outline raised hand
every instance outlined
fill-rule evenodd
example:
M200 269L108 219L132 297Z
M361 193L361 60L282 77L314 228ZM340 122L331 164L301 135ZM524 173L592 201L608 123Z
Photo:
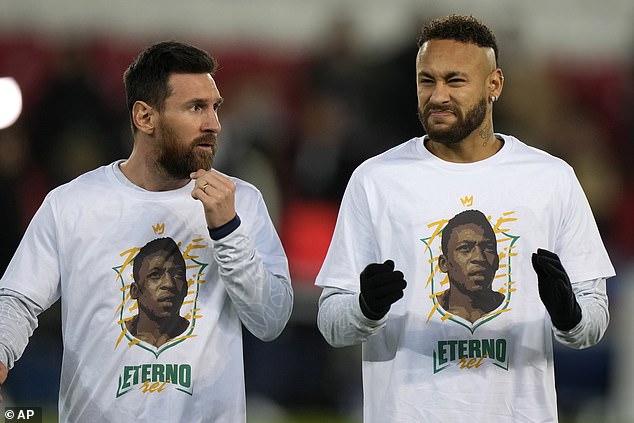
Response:
M567 331L573 328L581 321L582 313L573 291L570 280L557 255L547 250L542 249L538 249L537 252L532 254L532 265L538 277L538 283L539 295L549 314L552 322L555 327L560 330Z
M192 197L199 200L203 204L207 226L211 229L218 228L231 220L236 216L235 203L235 194L236 186L231 179L212 169L209 171L199 170L191 174L191 178L196 181L194 189L192 191Z
M362 312L368 318L374 320L378 320L385 316L393 303L403 297L403 291L406 287L403 272L394 270L394 261L388 260L383 263L373 263L368 265L360 274L360 287L361 293L359 299Z

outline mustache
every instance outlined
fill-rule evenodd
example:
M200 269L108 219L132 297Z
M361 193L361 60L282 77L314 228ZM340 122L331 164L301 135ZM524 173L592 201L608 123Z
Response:
M216 134L205 134L194 139L194 145L209 144L214 146L218 143L218 139Z
M423 110L423 114L426 116L433 112L451 112L455 114L457 114L457 110L455 106L453 105L448 105L440 106L429 103L424 106Z

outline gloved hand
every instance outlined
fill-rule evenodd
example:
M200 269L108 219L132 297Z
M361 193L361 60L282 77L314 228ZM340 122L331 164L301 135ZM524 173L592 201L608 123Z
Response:
M378 263L371 263L360 273L360 287L361 293L359 297L360 306L363 313L367 318L374 320L378 320L385 316L393 303L403 297L403 291L406 287L403 272L394 270L394 261L388 260L382 264Z
M557 255L549 251L542 249L538 249L537 252L532 254L532 265L538 277L538 283L539 295L547 310L551 318L552 323L558 330L567 331L573 328L581 321L582 313L571 286L570 280Z

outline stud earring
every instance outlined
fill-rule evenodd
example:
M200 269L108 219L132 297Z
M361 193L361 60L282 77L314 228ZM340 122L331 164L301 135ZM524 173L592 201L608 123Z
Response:
M493 95L491 96L490 97L490 102L493 103L497 100L497 97Z

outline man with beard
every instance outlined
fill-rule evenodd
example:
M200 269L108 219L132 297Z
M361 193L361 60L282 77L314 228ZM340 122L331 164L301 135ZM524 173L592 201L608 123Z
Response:
M287 260L261 195L253 185L212 169L220 128L218 112L222 99L213 76L217 66L215 59L197 47L174 41L156 43L142 51L123 75L134 143L129 157L89 172L50 192L30 224L0 284L0 383L20 356L37 324L37 315L61 297L64 350L60 384L59 417L61 422L147 421L189 421L244 422L246 418L245 387L242 355L242 326L262 340L272 340L280 334L290 317L293 299ZM147 281L140 283L130 280L144 272L159 281L167 271L179 287L156 298L177 303L189 293L187 320L191 320L190 328L175 342L166 343L147 321L129 315L133 298L145 300ZM173 239L183 253L180 261L158 254L151 263L135 256L141 246L159 237ZM181 319L167 337L183 330ZM138 338L128 336L132 330Z
M493 132L492 110L504 87L504 76L498 62L498 47L492 31L476 18L456 15L434 19L423 27L418 42L416 73L419 118L427 135L414 138L362 163L353 173L345 191L331 245L315 283L323 289L319 300L318 327L325 338L335 348L361 344L365 422L480 422L557 421L557 405L554 379L552 338L572 348L585 348L600 342L609 321L606 279L615 275L585 195L569 164L523 143L514 137ZM507 298L501 311L475 323L453 318L442 307L452 307L448 298L438 297L439 274L452 269L446 250L439 257L440 243L448 242L467 259L475 243L485 240L473 225L465 227L473 234L471 241L453 245L451 230L444 234L444 225L467 208L483 210L502 246L496 259L492 245L486 247L491 268L500 266Z

